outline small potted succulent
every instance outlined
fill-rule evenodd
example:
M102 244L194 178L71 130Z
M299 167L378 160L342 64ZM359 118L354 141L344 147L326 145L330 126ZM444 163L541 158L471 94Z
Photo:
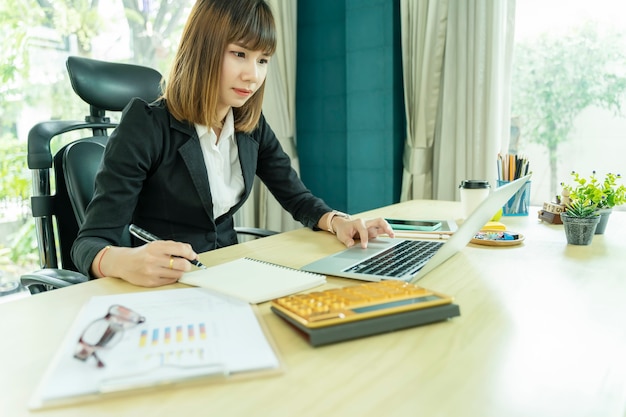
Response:
M576 199L567 205L564 212L560 214L568 243L574 245L589 245L593 238L597 226L600 220L600 217L594 204L587 200Z
M600 222L597 227L595 234L600 234L604 233L608 219L613 207L626 203L626 186L617 182L622 179L620 174L616 174L608 173L602 181L596 177L596 171L593 171L591 176L588 178L581 177L579 173L572 171L571 173L575 185L569 185L562 182L563 190L563 195L568 197L573 202L579 200L586 201L596 209L600 215Z

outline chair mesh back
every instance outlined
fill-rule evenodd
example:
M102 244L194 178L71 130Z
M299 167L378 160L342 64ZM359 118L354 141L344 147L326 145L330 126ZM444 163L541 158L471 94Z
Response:
M78 233L79 225L74 206L80 206L79 201L89 202L93 193L95 174L99 167L107 137L92 137L78 140L67 145L56 153L54 157L54 165L56 188L54 198L54 214L56 218L59 252L63 269L77 270L70 256L71 247ZM86 205L82 209L82 223ZM66 169L66 162L69 162L70 168ZM75 195L83 194L75 200ZM74 149L73 151L68 152L68 149Z
M63 155L63 163L64 177L70 198L70 202L79 225L84 222L86 209L93 196L96 175L103 157L105 147L103 143L87 140L81 140L69 144L66 148Z

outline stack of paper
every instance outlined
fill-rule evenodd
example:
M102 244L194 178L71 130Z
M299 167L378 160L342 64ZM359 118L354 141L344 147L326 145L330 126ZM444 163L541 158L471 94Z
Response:
M280 362L259 322L252 306L246 302L199 288L189 288L92 297L77 317L32 399L29 407L36 408L99 398L106 394L176 383L210 377L227 377L237 373L280 371ZM104 317L113 304L119 304L145 317L144 322L124 331L118 344L97 349L97 355L106 366L99 368L94 356L82 361L74 357L79 338L91 323Z

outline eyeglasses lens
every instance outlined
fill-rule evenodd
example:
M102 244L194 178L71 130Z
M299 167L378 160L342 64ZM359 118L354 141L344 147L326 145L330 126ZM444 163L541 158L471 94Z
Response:
M114 305L109 308L108 314L103 318L98 319L91 323L84 331L79 340L75 354L75 358L85 361L91 356L94 356L98 363L98 367L103 367L104 363L96 356L96 350L101 348L113 346L121 339L123 330L132 327L145 321L144 317L129 309L119 305Z

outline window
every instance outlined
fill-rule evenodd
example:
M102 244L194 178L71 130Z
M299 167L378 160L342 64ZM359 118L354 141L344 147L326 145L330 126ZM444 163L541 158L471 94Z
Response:
M561 191L560 182L571 183L570 171L576 171L587 177L595 170L602 176L608 172L626 175L623 156L626 152L626 113L619 113L620 108L626 110L624 98L626 91L626 46L621 3L609 0L599 0L592 2L584 0L525 0L516 2L516 32L512 84L512 150L528 156L531 162L532 178L532 204L539 205L546 201L552 201Z
M88 112L88 106L76 96L70 86L65 67L66 58L71 54L97 59L134 63L153 67L165 74L177 47L180 34L194 0L89 0L85 1L57 0L51 2L40 0L4 0L0 6L0 40L3 47L0 51L0 95L4 98L0 103L0 281L2 273L17 278L23 270L30 270L38 262L33 222L30 216L29 199L31 187L30 173L26 165L26 141L29 129L38 122L53 119L81 120Z

